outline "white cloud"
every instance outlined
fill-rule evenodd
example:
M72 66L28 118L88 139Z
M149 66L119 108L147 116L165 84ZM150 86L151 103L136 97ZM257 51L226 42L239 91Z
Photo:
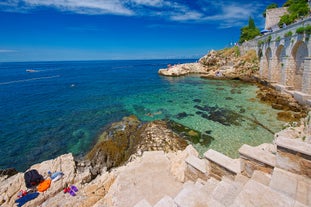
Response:
M263 3L257 2L234 2L227 0L219 0L215 1L205 0L191 0L191 3L183 0L104 0L5 0L4 2L0 2L0 10L12 11L16 12L19 7L19 12L28 11L41 6L48 7L52 7L62 11L67 11L75 13L91 15L100 15L109 14L129 16L148 16L165 19L176 22L195 22L217 24L222 28L241 26L247 23L248 16L256 16L263 7Z
M0 53L6 53L17 52L14 50L0 49Z
M129 2L133 3L137 5L151 6L154 7L161 7L165 4L167 4L162 0L130 0Z
M185 21L196 20L200 20L203 16L204 15L200 13L195 11L188 11L184 13L181 13L173 14L170 19L176 21Z
M211 21L218 22L219 24L219 28L225 28L242 26L247 24L247 21L250 16L254 17L257 14L261 7L261 4L256 3L250 4L236 3L224 4L223 2L214 3L214 6L217 6L219 9L219 13L212 15L207 15L201 20L206 21Z
M17 0L6 0L8 1L4 1L0 2L0 6L14 6L15 4L15 7L18 3Z
M26 3L24 4L31 6L31 7L42 6L54 7L61 10L65 11L69 11L82 14L108 14L129 15L133 15L133 11L132 11L127 8L118 0L22 0Z

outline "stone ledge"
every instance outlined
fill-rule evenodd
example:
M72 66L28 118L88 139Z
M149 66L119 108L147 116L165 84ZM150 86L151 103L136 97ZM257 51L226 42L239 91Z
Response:
M306 105L311 106L311 99L307 99L309 100L306 100Z
M306 104L306 101L311 98L311 96L307 94L303 93L299 91L295 91L293 97L294 95L294 97L298 102L302 104Z
M291 139L283 137L280 137L276 138L275 142L278 147L280 147L288 149L292 151L295 151L304 154L308 156L311 156L311 144L310 144L293 139Z
M252 159L263 163L273 167L276 165L276 156L269 152L264 151L258 148L254 147L244 144L239 150L240 155L245 156L243 157L248 157Z
M285 91L290 91L294 89L295 88L291 86L287 86L279 84L272 84L273 87L278 91L284 92Z
M241 172L240 163L235 160L220 153L211 149L204 153L205 158L217 164L235 174L239 174Z
M192 155L191 155L186 159L186 163L190 165L201 172L205 174L206 172L207 174L207 166L204 160L202 160L199 158Z

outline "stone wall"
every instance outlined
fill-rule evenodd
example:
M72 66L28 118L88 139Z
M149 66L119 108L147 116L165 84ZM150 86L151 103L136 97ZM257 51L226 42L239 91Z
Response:
M270 9L266 10L266 14L265 29L272 29L274 30L279 27L277 26L281 16L282 16L287 13L287 8L283 7L282 8L278 8Z

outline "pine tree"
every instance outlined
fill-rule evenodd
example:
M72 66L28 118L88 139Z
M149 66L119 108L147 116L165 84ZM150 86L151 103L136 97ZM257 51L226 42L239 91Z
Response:
M260 33L260 32L258 28L256 28L255 23L253 18L249 17L248 26L246 26L242 28L241 29L241 33L239 43L244 43L242 42L250 40L252 39L261 34Z

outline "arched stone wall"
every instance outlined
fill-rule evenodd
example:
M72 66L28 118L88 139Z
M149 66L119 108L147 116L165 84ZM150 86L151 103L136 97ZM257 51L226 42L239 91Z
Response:
M285 83L286 77L284 75L285 75L285 71L286 54L286 50L284 46L284 45L280 44L277 48L275 56L276 56L276 62L277 60L276 67L272 70L274 70L273 76L273 80L279 84Z
M292 55L293 62L294 78L293 82L294 90L301 91L302 91L303 87L303 82L304 64L305 58L308 57L308 48L305 42L304 42L300 40L295 43L292 49L291 55Z
M298 28L308 26L306 25L311 25L311 17L300 21L279 30L274 31L268 35L257 37L253 40L247 43L248 49L252 48L256 50L259 58L260 64L259 77L263 80L269 81L276 89L293 95L298 102L302 103L306 103L311 106L311 37L307 34L299 34L296 32Z

